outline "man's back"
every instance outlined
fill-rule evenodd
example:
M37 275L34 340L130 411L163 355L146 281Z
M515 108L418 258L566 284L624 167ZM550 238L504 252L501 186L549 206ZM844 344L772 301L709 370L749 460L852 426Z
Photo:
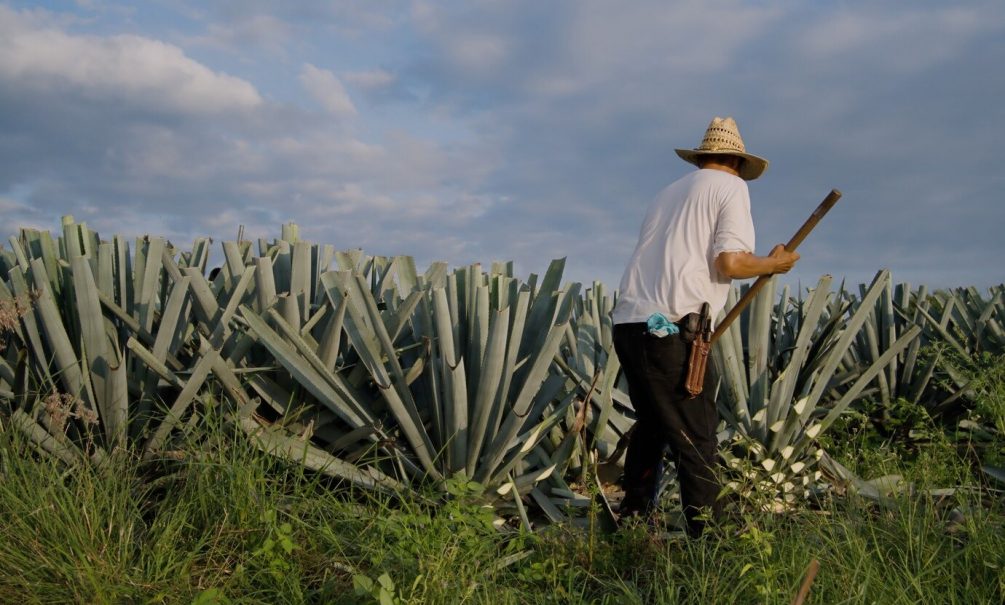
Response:
M718 170L701 169L688 174L665 188L651 204L641 229L637 246L621 280L618 303L613 316L615 323L644 322L653 313L661 313L674 322L689 313L697 312L703 302L709 302L714 316L725 305L730 279L716 271L714 260L720 252L752 252L754 248L754 231L750 213L750 201L746 182L738 177Z

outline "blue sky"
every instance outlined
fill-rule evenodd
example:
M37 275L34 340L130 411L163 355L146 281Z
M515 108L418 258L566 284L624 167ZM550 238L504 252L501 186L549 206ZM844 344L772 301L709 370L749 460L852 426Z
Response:
M804 257L788 281L811 285L822 272L857 283L888 267L896 280L942 286L997 284L1003 282L1005 186L1001 155L1005 129L1005 13L1000 0L963 2L649 1L270 2L255 0L113 2L80 0L73 2L0 2L0 218L5 236L24 226L57 230L60 215L71 214L104 234L158 234L182 245L201 235L229 240L243 223L249 236L275 238L283 221L296 221L307 239L376 254L411 254L422 265L441 259L456 265L514 259L519 275L543 271L551 258L568 256L567 278L616 286L647 205L660 188L693 168L676 158L673 148L696 146L712 115L735 116L749 150L772 161L766 176L750 184L759 254L787 239L833 186L846 196L800 249Z

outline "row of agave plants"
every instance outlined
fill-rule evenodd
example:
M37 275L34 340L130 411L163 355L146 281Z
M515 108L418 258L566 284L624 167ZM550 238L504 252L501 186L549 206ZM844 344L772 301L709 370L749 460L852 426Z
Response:
M221 267L210 270L211 240L198 239L185 251L158 237L100 239L98 234L67 216L57 237L45 231L22 230L0 254L0 325L4 329L0 359L0 418L27 435L40 453L72 465L126 454L155 459L174 453L186 433L213 409L265 451L363 488L397 491L464 478L490 488L498 506L512 506L526 519L525 504L532 504L554 521L587 500L569 484L598 460L617 460L634 420L616 355L612 353L610 312L616 298L598 283L587 289L563 281L564 260L553 261L542 276L516 277L511 262L455 268L436 262L420 273L411 257L379 257L299 240L296 225L286 225L276 241L224 241ZM866 396L884 402L903 397L941 409L966 403L967 377L919 352L937 340L965 357L977 350L1004 350L1001 287L984 300L974 289L933 293L894 284L883 270L868 287L833 291L828 275L803 294L766 288L715 348L724 458L763 496L793 501L836 476L850 477L819 448L818 438L854 402Z

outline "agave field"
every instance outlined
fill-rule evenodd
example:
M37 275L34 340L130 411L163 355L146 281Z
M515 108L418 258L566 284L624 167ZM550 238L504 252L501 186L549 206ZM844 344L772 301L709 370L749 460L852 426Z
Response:
M596 282L588 287L563 281L564 260L554 260L542 275L516 276L510 262L452 268L441 262L420 270L411 257L380 257L300 240L296 225L285 225L279 239L223 241L220 267L210 268L212 241L202 238L183 251L160 237L106 239L67 216L60 234L24 229L0 252L0 324L0 422L32 442L36 456L54 459L71 471L125 457L152 461L185 457L187 437L211 411L226 419L226 428L269 454L335 479L334 483L375 492L447 499L459 482L482 486L495 513L528 527L573 518L610 487L598 484L598 467L617 468L634 418L611 340L611 312L617 296ZM811 288L792 292L771 282L715 346L722 453L734 494L780 510L833 490L880 494L876 483L856 475L829 456L825 444L846 413L867 403L880 424L886 410L907 401L941 418L958 419L976 438L999 435L1004 428L968 413L980 388L968 367L1005 352L1005 287L935 291L898 284L883 270L869 284L850 289L825 275ZM978 458L976 470L988 484L1005 479L1003 469ZM735 288L727 308L743 293Z

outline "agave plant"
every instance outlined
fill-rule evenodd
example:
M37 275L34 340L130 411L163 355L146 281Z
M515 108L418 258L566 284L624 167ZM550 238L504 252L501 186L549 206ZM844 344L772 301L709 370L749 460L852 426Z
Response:
M164 456L212 408L267 452L368 489L402 490L418 484L475 481L492 488L498 505L512 506L527 523L526 497L554 520L565 518L561 507L588 504L565 481L603 459L617 459L634 420L611 339L613 299L598 282L581 294L579 284L562 284L564 260L553 261L541 278L517 279L509 263L451 269L436 262L420 273L410 257L379 257L300 240L296 224L284 225L280 239L224 241L221 267L209 272L210 240L197 239L190 250L180 250L161 237L101 240L95 232L67 217L60 236L24 229L0 255L0 400L7 405L0 412L34 441L40 453L74 464L130 451L149 458ZM920 362L924 344L943 340L956 358L1001 349L1002 288L983 300L973 289L934 293L893 285L886 271L857 293L830 290L830 276L793 298L786 287L777 299L773 280L715 347L726 459L764 495L789 503L820 481L818 437L858 398L928 400L943 371L955 385L948 397L966 393L964 374Z
M867 314L860 330L846 355L849 365L865 367L876 361L907 330L911 329L921 323L918 308L924 309L927 288L923 286L913 293L909 284L893 285L891 280L887 280L883 289ZM930 376L926 371L929 366L919 358L919 353L928 340L920 337L913 340L903 352L891 358L882 372L878 373L872 386L862 392L862 396L872 397L881 405L887 405L897 399L905 399L916 403L925 389ZM846 299L850 314L858 312L866 294L866 285L859 285L860 295L856 297L842 290L838 297ZM913 304L920 305L913 313L905 313L901 310Z
M431 281L417 280L417 290L402 299L391 286L385 289L381 300L399 312L382 317L379 301L358 273L328 272L321 279L332 307L344 311L347 338L406 438L423 472L437 478L459 473L491 487L501 486L513 472L521 485L555 467L539 456L528 456L571 401L562 377L552 372L552 361L563 337L578 286L556 290L564 261L554 262L537 293L505 273L484 273L475 265Z
M617 445L631 429L634 419L629 399L624 390L620 362L613 348L613 322L611 317L614 301L605 291L603 284L595 282L577 302L570 325L556 361L558 365L574 384L579 398L583 403L574 414L571 409L563 423L563 431L556 433L552 441L554 446L570 452L570 456L562 458L581 468L590 461L590 449L595 448L602 459L609 459L614 455Z
M204 278L210 241L197 239L192 250L179 254L164 238L139 238L132 249L122 236L103 243L95 232L67 217L63 222L63 235L56 240L45 231L23 230L2 255L8 279L0 285L0 299L17 317L7 325L0 362L0 386L13 424L30 436L42 453L55 456L72 465L86 459L99 463L113 453L130 449L153 457L169 447L171 437L197 419L192 406L217 404L214 391L218 386L242 413L239 425L247 428L252 406L243 382L236 375L235 353L246 347L248 340L231 329L236 307L251 291L247 273L238 279L227 269L211 283ZM316 467L349 480L373 484L373 476L320 451L310 453ZM235 256L248 246L224 245L232 267Z
M902 305L901 314L913 314L919 324L924 326L928 342L938 344L936 359L926 369L925 392L918 397L933 411L941 414L958 415L964 402L971 403L975 395L970 384L977 372L978 359L983 355L999 357L1005 353L1005 332L1001 323L1005 313L1005 285L989 288L987 300L973 287L938 291L926 297L917 296L911 305Z
M154 337L155 303L160 297L165 262L171 261L164 240L138 240L132 257L123 238L101 243L94 232L66 217L62 236L55 241L48 232L23 231L19 239L10 238L12 250L6 256L9 280L0 289L0 297L31 301L5 344L4 381L14 394L13 417L15 424L33 436L40 448L67 460L86 456L99 463L107 454L144 441L150 431L164 431L171 420L140 413L130 415L130 394L140 407L150 402L137 394L155 390L147 378L147 367L138 363L126 345L131 333L157 351L157 358L179 370L188 354L181 350L190 343L184 334L167 328ZM181 399L191 401L194 389L184 390L185 383L172 374ZM169 324L177 318L167 317L163 320Z
M552 360L563 335L579 286L557 289L564 261L553 262L539 289L514 279L511 266L500 265L485 274L477 264L449 273L443 263L435 263L423 274L418 274L410 257L365 257L360 251L340 253L299 240L292 229L272 245L260 244L261 255L253 258L230 247L221 281L232 283L245 302L228 305L235 334L224 348L226 362L242 375L269 412L254 417L274 435L300 436L300 442L354 465L354 473L365 469L385 484L394 479L404 484L463 476L519 496L553 474L557 464L536 447L572 401L565 379L552 371ZM202 314L211 318L220 312L208 305Z
M548 499L535 485L548 478L564 497L569 490L560 475L567 449L551 447L549 429L559 425L574 401L577 385L553 363L580 298L578 284L560 287L564 261L553 261L539 286L535 275L526 284L512 276L512 264L497 264L486 274L477 264L451 272L440 262L419 275L410 257L369 257L358 250L341 252L299 240L296 225L285 225L281 240L223 242L223 266L207 275L210 241L197 239L191 251L179 252L163 238L139 238L132 248L121 236L103 243L97 234L68 217L58 240L46 232L25 230L0 257L10 277L0 288L0 300L13 318L0 362L0 392L10 403L10 418L45 451L70 463L88 456L99 462L112 451L134 450L149 458L160 456L210 407L221 409L264 450L365 487L397 489L421 481L463 476L496 488L506 497Z
M890 285L889 273L881 270L856 305L848 305L830 294L830 276L823 276L805 300L799 300L789 313L787 295L774 305L775 279L771 280L750 306L746 320L729 328L713 351L720 378L718 401L727 425L735 430L734 444L723 453L730 468L743 470L759 494L789 503L818 483L820 475L815 463L823 455L815 441L920 334L918 326L908 328L865 366L848 353L865 322L872 316L873 307ZM740 331L747 328L746 348ZM737 299L734 290L727 307Z

